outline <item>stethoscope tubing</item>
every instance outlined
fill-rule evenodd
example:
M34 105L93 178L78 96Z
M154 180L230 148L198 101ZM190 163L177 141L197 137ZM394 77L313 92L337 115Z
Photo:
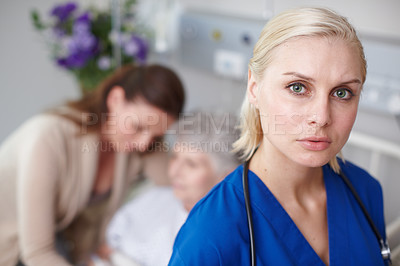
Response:
M381 252L382 257L384 261L388 261L389 264L391 264L390 253L390 249L388 243L383 239L368 212L366 208L352 184L345 174L342 171L338 174L350 190L352 194L355 198L359 205L371 228L374 234L377 239L380 246ZM242 175L243 189L248 225L249 235L251 262L251 266L255 266L256 264L255 244L254 233L254 229L252 215L250 200L250 196L248 184L248 175L250 159L245 162L243 166L243 173Z
M250 196L248 186L248 175L249 165L248 161L244 164L243 175L243 180L242 178L244 192L245 204L247 216L248 226L249 232L249 236L251 260L251 265L254 266L256 265L255 257L255 251L254 230L253 224L251 207L250 202Z

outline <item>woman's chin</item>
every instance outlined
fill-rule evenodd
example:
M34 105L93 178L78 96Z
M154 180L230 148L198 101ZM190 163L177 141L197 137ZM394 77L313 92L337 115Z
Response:
M321 167L325 165L330 161L332 157L330 156L326 156L316 155L314 156L304 157L298 160L296 160L297 163L306 167L313 168Z

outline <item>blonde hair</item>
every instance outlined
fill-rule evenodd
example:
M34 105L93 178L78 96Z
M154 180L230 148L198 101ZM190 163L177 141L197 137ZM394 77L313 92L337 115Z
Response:
M297 37L322 37L335 38L346 41L357 49L360 59L362 67L362 82L364 82L366 77L366 62L362 44L358 38L355 30L346 18L329 9L323 8L299 8L286 11L273 18L265 25L255 46L253 52L253 56L250 60L249 65L249 69L256 80L262 80L266 68L271 64L274 49L290 39ZM241 136L234 144L234 152L242 151L243 159L249 160L257 147L261 143L263 136L259 111L249 103L247 94L242 104L240 122ZM340 172L340 167L335 156L329 163L332 169L336 172Z

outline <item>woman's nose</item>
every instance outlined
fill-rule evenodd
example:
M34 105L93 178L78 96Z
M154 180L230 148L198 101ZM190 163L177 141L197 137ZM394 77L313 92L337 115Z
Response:
M326 97L319 97L314 100L315 101L310 102L311 107L309 109L307 120L308 124L317 127L323 127L330 124L331 122L331 108L329 98L329 97L324 96Z

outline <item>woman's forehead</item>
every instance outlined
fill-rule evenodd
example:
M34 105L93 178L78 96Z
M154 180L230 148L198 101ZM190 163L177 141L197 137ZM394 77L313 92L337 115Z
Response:
M341 76L347 75L354 79L356 77L362 80L362 63L359 54L353 45L343 40L337 38L311 37L297 37L287 41L272 51L272 60L265 70L264 75L269 71L279 69L280 74L289 73L301 73L308 77L317 76L317 74L333 74Z

